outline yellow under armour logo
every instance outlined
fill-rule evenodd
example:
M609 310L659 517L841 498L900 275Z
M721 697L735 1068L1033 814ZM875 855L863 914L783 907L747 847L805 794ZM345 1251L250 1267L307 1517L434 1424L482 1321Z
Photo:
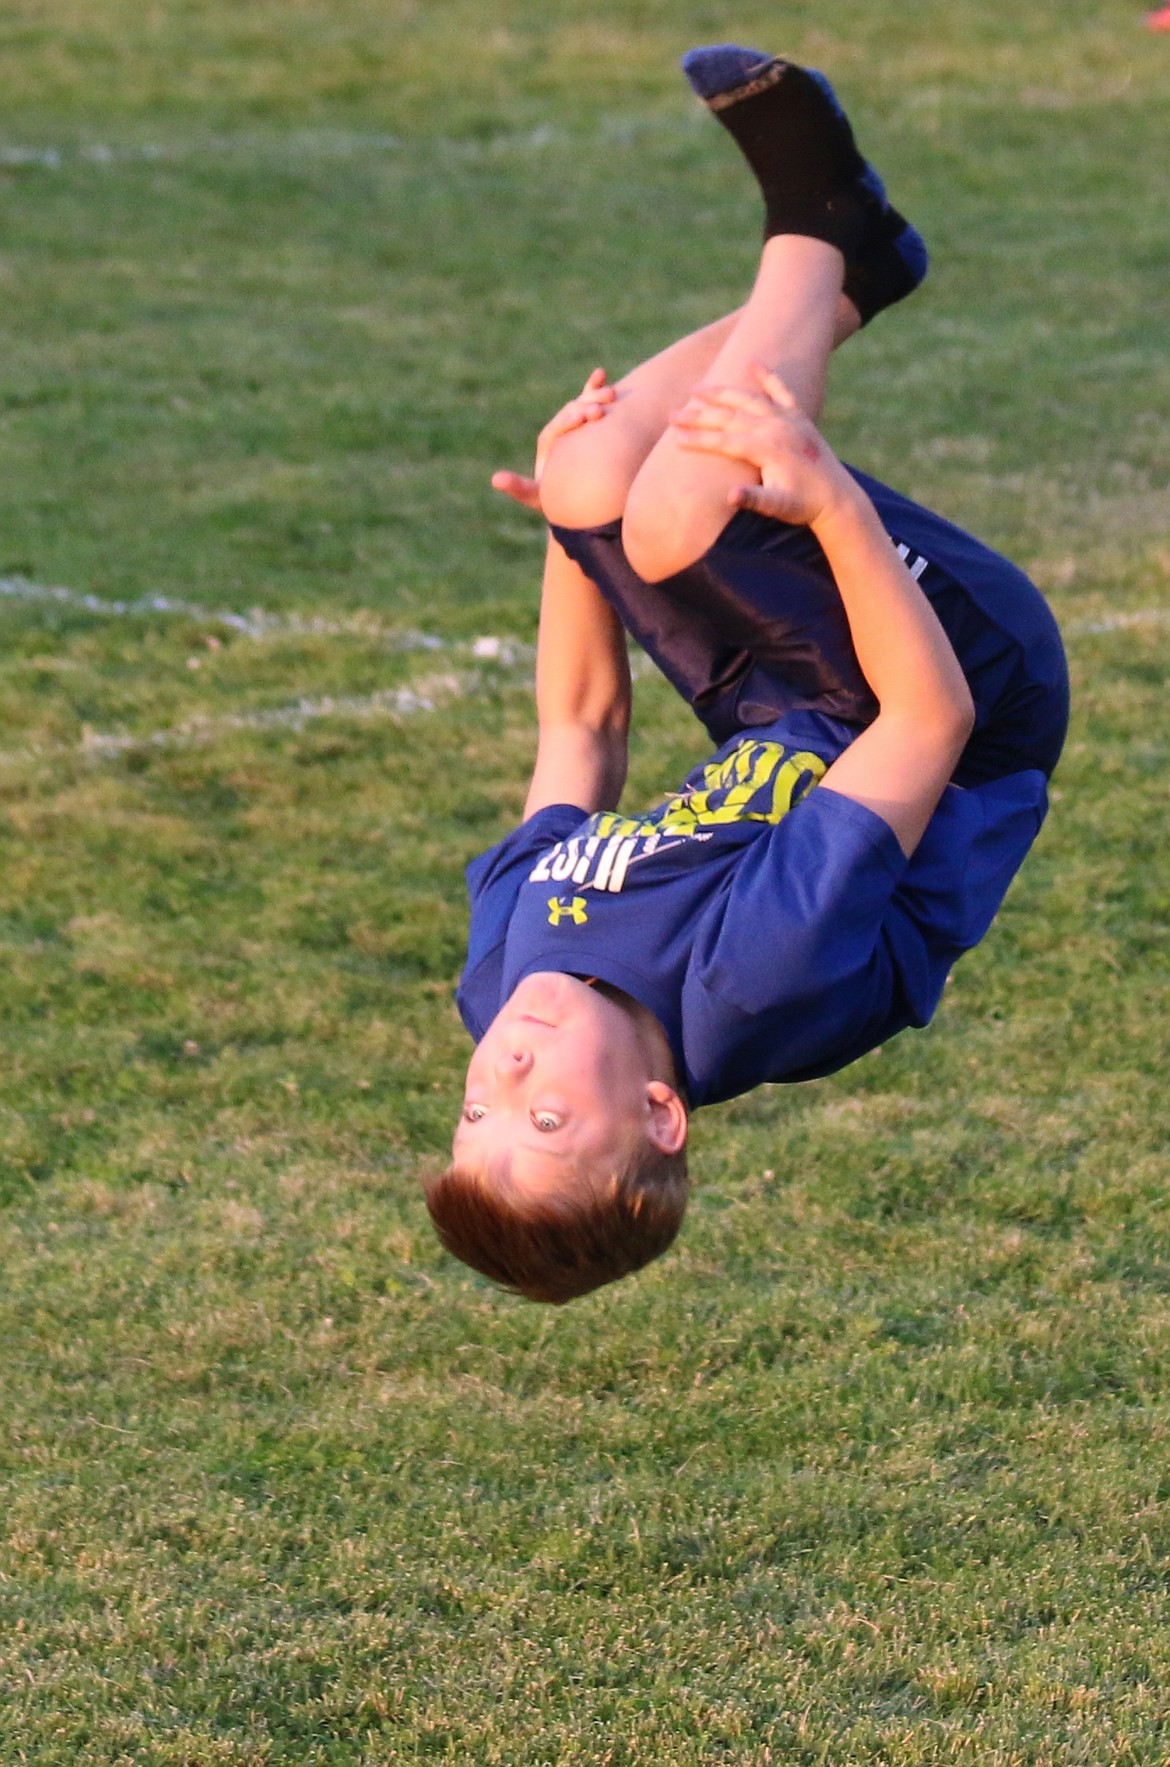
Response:
M563 918L569 917L575 925L585 925L588 919L586 902L584 898L576 896L568 900L554 897L548 899L549 915L549 924L557 928Z

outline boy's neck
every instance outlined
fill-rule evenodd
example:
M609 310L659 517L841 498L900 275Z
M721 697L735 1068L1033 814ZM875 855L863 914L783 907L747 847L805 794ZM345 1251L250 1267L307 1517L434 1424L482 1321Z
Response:
M594 976L582 975L580 979L622 1010L634 1024L647 1062L649 1078L663 1081L686 1099L667 1034L660 1020L653 1011L621 988Z

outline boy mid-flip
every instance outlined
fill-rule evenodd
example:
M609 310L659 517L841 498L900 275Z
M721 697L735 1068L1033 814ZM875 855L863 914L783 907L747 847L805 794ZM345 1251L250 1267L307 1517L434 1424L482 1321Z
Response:
M822 75L726 45L687 56L687 76L740 146L761 183L768 217L759 274L743 309L665 350L610 389L599 372L543 433L535 480L499 473L498 487L543 510L550 526L537 659L538 752L522 825L468 868L473 913L458 1006L476 1042L449 1170L427 1186L427 1204L444 1245L480 1271L530 1298L562 1302L640 1267L670 1244L685 1209L688 1111L767 1083L825 1076L934 1012L953 961L981 939L1039 828L1067 720L1067 677L1058 631L1038 592L1015 567L947 523L838 461L815 428L831 349L923 278L927 254L857 150L849 125ZM642 814L619 815L631 703L625 632L641 643L720 746L676 791Z

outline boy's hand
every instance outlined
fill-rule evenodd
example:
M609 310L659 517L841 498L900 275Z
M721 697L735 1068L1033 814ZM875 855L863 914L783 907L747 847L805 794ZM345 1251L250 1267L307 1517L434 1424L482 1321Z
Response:
M540 487L544 466L553 443L561 436L583 425L603 417L616 396L615 389L607 383L605 368L597 368L590 373L580 395L568 402L542 429L538 438L533 476L529 477L507 470L498 471L492 475L491 483L494 488L537 513L542 513Z
M729 502L787 523L812 526L827 514L840 496L852 492L852 482L833 453L777 375L756 364L759 392L717 387L697 389L671 421L684 448L715 453L757 467L763 483L742 485L729 493Z

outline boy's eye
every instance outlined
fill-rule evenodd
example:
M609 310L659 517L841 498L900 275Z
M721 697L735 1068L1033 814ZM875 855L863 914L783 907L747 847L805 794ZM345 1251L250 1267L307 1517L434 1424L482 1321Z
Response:
M536 1111L531 1114L531 1119L535 1127L542 1132L550 1132L556 1130L562 1125L563 1119L558 1113L547 1111Z
M487 1107L481 1104L469 1104L464 1106L462 1114L465 1121L473 1123L480 1121L487 1113Z

